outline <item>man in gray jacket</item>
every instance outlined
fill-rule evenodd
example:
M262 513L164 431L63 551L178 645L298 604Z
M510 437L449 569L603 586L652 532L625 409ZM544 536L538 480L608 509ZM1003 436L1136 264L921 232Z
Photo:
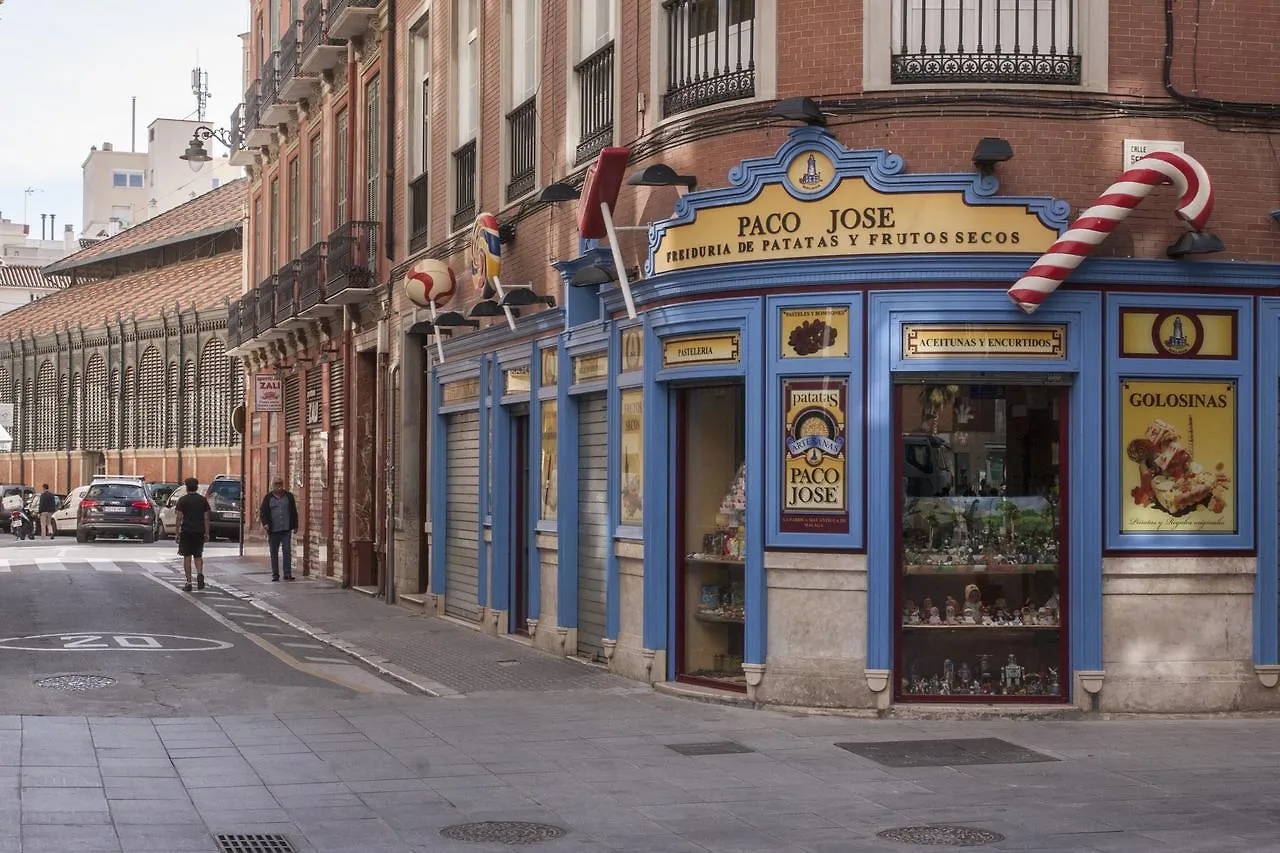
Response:
M280 553L283 549L283 576L286 581L294 580L291 563L291 539L298 526L298 513L295 499L292 493L285 489L283 478L276 478L273 482L271 491L264 497L260 507L259 517L264 529L268 532L272 576L271 581L280 581Z

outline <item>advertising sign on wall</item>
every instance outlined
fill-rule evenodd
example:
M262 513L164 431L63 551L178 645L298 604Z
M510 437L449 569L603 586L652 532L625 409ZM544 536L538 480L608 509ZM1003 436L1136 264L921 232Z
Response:
M643 520L643 389L636 388L622 391L620 395L621 405L620 523L626 525L640 525Z
M283 411L283 379L271 374L256 374L255 379L255 412L260 413L279 413Z
M849 307L820 307L816 308L790 308L781 310L781 358L836 357L847 357L849 353Z
M1237 533L1236 456L1236 383L1229 381L1157 380L1124 380L1121 391L1121 437L1125 450L1121 463L1121 532L1170 534Z
M848 380L829 378L784 380L782 397L784 417L783 452L783 490L780 527L783 532L816 533L848 533L846 419Z

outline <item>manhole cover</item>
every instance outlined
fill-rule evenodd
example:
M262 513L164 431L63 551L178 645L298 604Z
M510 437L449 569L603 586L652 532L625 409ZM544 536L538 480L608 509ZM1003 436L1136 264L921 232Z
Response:
M40 687L50 689L80 691L84 691L109 687L116 683L115 679L103 676L73 674L49 677L37 680L35 684Z
M1002 834L987 830L955 825L926 825L889 829L877 833L878 838L914 845L970 847L979 846L1006 840Z
M564 836L566 832L562 827L546 824L517 821L487 821L447 826L439 831L442 836L456 841L499 843L507 845L530 844L558 839Z
M754 752L750 748L738 743L729 741L718 742L675 744L667 744L668 748L686 756L724 755L749 753Z
M215 837L223 853L296 853L296 849L291 843L286 836L277 834L220 834Z

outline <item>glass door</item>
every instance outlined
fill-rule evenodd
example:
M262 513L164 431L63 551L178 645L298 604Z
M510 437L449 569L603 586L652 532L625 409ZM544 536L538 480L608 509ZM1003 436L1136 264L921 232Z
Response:
M900 521L897 597L899 615L896 685L898 698L905 700L1008 699L1064 699L1067 691L1064 506L1062 488L1066 475L1066 388L1037 385L963 384L945 380L895 387L895 414L900 430Z

